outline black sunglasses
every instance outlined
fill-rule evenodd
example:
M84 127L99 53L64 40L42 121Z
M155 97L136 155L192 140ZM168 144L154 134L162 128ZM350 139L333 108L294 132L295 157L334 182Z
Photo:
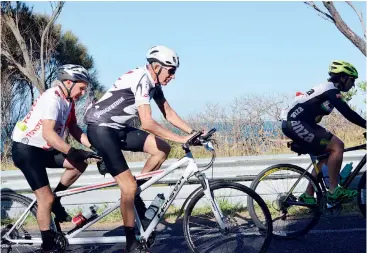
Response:
M169 68L165 66L161 65L161 67L165 68L168 72L169 75L174 75L176 71L176 67L173 67Z
M176 71L176 68L173 67L173 68L168 69L168 74L170 75L174 75Z

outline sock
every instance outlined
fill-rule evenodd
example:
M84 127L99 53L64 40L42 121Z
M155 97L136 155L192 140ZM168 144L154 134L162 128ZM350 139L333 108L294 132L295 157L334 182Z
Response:
M47 251L53 249L53 248L55 245L54 240L54 236L50 229L45 231L41 231L42 243L43 241L42 246L43 250Z
M66 186L64 185L60 182L57 186L54 191L55 192L63 191L69 188L69 186Z
M136 240L135 231L134 227L126 227L125 225L126 242L126 250L129 251L133 250L134 249L138 246L138 244Z
M69 188L69 186L66 186L64 185L60 182L57 186L53 192L55 193L61 191L63 191ZM58 198L55 198L55 203L53 204L59 204L60 202L60 197L56 197Z

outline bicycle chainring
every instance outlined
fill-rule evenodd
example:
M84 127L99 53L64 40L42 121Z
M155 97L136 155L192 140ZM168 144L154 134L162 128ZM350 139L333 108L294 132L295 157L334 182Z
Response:
M60 253L64 253L69 245L69 244L64 234L57 232L55 232L54 239L57 248Z

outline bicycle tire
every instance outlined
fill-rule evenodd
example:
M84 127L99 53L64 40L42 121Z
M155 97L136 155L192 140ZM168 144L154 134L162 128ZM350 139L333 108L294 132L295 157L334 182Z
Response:
M237 190L245 195L250 197L254 199L259 205L264 214L265 222L267 224L266 229L262 231L261 235L264 235L265 237L264 241L259 252L266 252L270 244L272 237L272 227L271 216L269 211L264 201L260 198L261 197L249 188L241 184L232 182L217 182L213 183L210 183L210 188L213 197L215 191L219 189L232 189ZM193 252L198 253L202 252L194 245L193 239L191 236L189 225L190 217L192 217L192 213L195 206L204 196L205 199L204 190L202 189L196 193L188 204L185 213L183 223L184 236L189 248ZM241 247L240 252L247 252L249 251L244 251ZM252 229L257 229L253 223ZM215 220L211 223L217 224ZM248 248L248 245L243 246ZM211 208L209 212L212 213ZM246 223L249 223L248 219ZM218 251L218 248L214 249ZM208 250L203 252L209 252ZM224 244L220 244L221 246ZM238 208L237 206L234 207ZM246 203L246 201L243 202Z
M14 222L16 221L12 219L11 215L18 215L17 211L16 213L17 208L23 207L25 208L29 207L32 202L32 199L14 192L5 191L1 191L1 237L12 227ZM22 223L22 230L14 229L10 236L15 239L20 238L24 239L28 236L32 236ZM26 218L31 217L30 223L37 221L36 218L37 208L37 204L34 204L30 211L32 213ZM31 245L28 249L35 252L39 250L39 246ZM37 237L40 237L40 234L37 222L31 226L36 228ZM2 238L2 244L5 244L11 247L11 243ZM10 211L10 207L15 206L15 211ZM11 204L8 208L7 204ZM20 211L19 214L23 212L24 211ZM25 235L21 235L22 232Z
M296 238L300 237L308 233L319 221L321 214L319 206L321 205L322 195L321 189L319 185L313 176L302 168L298 166L290 164L276 164L265 169L259 173L255 179L251 182L250 188L256 192L260 182L273 173L283 170L287 170L292 171L301 175L306 172L304 177L309 180L312 184L315 191L317 198L318 208L309 209L312 211L312 218L310 222L303 228L299 230L295 231L289 232L282 230L278 230L277 227L273 223L273 233L275 237L282 238L288 238L286 239ZM251 200L252 199L248 199L248 204L249 210L251 217L255 223L261 229L263 225L258 218L253 204ZM272 221L275 221L272 216Z
M362 176L359 182L358 187L358 205L361 212L364 217L366 218L366 171L365 171Z

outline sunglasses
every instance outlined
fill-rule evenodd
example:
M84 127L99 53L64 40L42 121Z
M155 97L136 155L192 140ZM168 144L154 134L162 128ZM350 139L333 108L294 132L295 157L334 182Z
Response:
M162 67L166 69L167 69L169 75L171 76L175 74L176 70L176 68L174 67L170 68L163 66Z

